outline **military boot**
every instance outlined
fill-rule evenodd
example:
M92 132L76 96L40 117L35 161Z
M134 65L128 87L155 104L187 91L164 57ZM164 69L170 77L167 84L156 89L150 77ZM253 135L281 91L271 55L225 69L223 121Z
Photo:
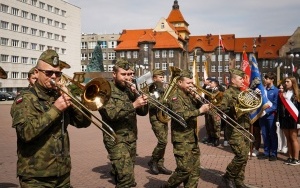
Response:
M235 184L233 179L230 178L225 175L224 176L223 174L222 179L226 185L226 188L236 188Z
M159 173L157 162L153 160L150 160L148 163L149 168L150 166L150 170L154 175L158 175Z
M165 167L163 166L165 165L159 165L158 168L159 173L168 175L172 174L172 171L168 169Z

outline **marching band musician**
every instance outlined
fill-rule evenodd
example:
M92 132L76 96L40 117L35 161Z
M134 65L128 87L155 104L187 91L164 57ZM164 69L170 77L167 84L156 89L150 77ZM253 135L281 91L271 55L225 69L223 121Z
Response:
M247 162L248 158L248 154L250 150L250 144L248 140L239 132L231 126L226 125L225 129L226 129L225 133L229 143L232 150L235 155L231 163L227 166L226 171L222 178L228 188L241 188L248 187L244 183L244 178L245 169ZM241 92L240 89L243 86L244 78L243 79L245 73L241 70L235 69L230 69L231 79L231 83L226 91L224 92L222 101L220 104L220 109L246 129L250 129L250 121L249 114L247 113L236 119L233 115L235 112L235 107L239 93ZM243 131L242 129L239 130Z
M13 119L12 127L16 129L17 139L17 153L18 157L17 166L17 174L21 187L57 187L70 188L70 178L71 164L69 138L67 127L70 124L78 128L84 128L90 125L91 121L77 109L71 106L71 99L67 94L58 92L56 86L53 86L52 81L59 82L62 74L61 67L58 54L53 50L46 50L41 55L34 71L38 78L33 87L22 91L16 98L11 109L11 115Z
M219 146L220 143L219 143L221 128L221 118L216 113L212 113L211 111L209 112L208 112L206 116L207 118L207 131L210 139L209 141L214 147ZM212 94L216 93L220 91L219 84L218 80L212 78L210 81L209 86L210 84L210 91Z
M187 124L187 128L185 128L176 121L172 119L171 122L171 138L173 146L174 157L175 157L177 167L169 178L167 183L161 187L165 188L177 188L182 182L184 185L184 187L197 187L200 176L200 151L196 132L197 122L197 116L202 115L209 110L209 104L203 104L202 106L200 100L197 100L198 96L191 94L190 90L193 85L193 79L192 72L188 70L182 70L179 78L177 83L178 87L169 97L168 101L168 105L170 109L179 115L185 120Z
M135 187L137 184L134 177L134 166L136 154L137 128L137 120L136 115L146 116L148 112L147 96L142 95L138 96L131 91L136 89L131 86L130 87L126 84L132 80L133 66L126 60L122 59L118 59L113 69L113 81L110 82L111 88L111 96L108 102L99 111L102 117L102 120L111 126L117 136L117 142L114 142L111 137L110 137L105 134L103 136L104 144L108 152L110 161L112 162L113 173L116 183L116 188L124 188Z
M160 173L169 175L173 172L164 167L164 156L168 139L167 140L168 132L168 123L164 123L159 120L157 116L158 110L154 105L149 104L149 116L150 122L152 126L152 129L158 141L158 142L152 153L152 155L151 159L148 163L149 166L152 173L156 175ZM163 92L164 88L163 89L164 74L165 74L163 70L155 69L152 74L153 83L152 84L149 88L156 86L162 96Z

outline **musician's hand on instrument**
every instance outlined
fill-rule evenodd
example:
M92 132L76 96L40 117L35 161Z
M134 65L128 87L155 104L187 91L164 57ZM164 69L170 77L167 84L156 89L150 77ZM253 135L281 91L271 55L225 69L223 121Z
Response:
M133 103L133 107L136 108L143 107L141 106L147 105L148 101L147 103L147 96L143 95L139 96Z
M261 95L262 94L260 89L256 88L254 91L257 95Z
M71 99L67 94L63 93L54 103L54 107L55 105L57 109L58 108L61 111L63 111L67 109L71 104Z
M206 112L209 111L210 107L210 104L203 104L200 108L199 110L201 114Z

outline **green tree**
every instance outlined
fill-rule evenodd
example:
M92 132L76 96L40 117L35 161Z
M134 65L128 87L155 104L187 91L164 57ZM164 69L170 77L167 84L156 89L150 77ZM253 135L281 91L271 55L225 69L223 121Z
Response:
M103 72L104 70L103 61L102 50L100 45L101 43L101 41L97 41L97 44L92 54L92 57L87 67L87 72Z

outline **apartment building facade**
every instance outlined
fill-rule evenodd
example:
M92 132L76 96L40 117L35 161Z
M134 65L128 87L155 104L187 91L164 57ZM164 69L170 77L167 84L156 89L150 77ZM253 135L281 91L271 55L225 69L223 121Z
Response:
M119 39L120 35L121 34L88 34L82 33L81 38L81 71L86 72L87 70L87 66L89 63L92 57L94 50L97 45L100 45L102 52L104 71L107 72L112 72L113 62L116 58L116 53L114 49L117 47L117 40Z
M44 51L48 49L56 50L59 55L61 60L66 61L72 68L63 70L68 74L81 70L80 61L81 20L80 17L80 8L62 0L53 0L49 1L41 0L0 0L0 30L1 34L0 39L0 65L7 73L9 77L5 80L0 80L1 84L1 91L11 91L16 92L28 85L27 78L27 73L31 68L35 66L40 55Z

